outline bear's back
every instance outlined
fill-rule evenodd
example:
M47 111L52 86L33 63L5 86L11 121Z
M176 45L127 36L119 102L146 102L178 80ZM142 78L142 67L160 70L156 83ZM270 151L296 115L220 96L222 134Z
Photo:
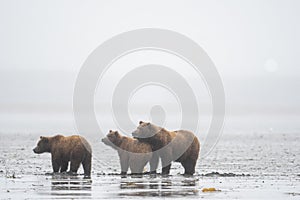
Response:
M87 140L81 136L77 135L68 136L56 135L51 139L52 147L53 148L57 150L59 150L66 153L69 153L75 149L84 151L88 150L87 151L91 152L91 147Z
M148 153L152 152L152 149L150 144L143 142L142 142L137 139L133 139L133 143L132 147L131 152L136 153Z
M127 137L123 137L122 140L121 150L122 149L132 153L148 153L152 152L152 150L151 145L147 143L141 142L138 140L133 138Z

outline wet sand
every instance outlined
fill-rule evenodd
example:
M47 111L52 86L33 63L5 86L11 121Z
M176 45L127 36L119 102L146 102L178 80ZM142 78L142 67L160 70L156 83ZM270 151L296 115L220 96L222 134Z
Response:
M134 199L143 197L148 199L157 198L218 199L288 199L300 199L300 133L289 133L283 134L277 133L223 134L214 151L206 158L200 158L196 170L196 174L192 177L182 177L183 170L179 163L173 163L170 176L166 177L145 175L141 178L132 176L122 177L116 174L120 171L117 152L97 141L92 143L94 155L92 175L91 179L83 179L83 175L69 176L64 174L48 175L51 171L50 153L38 155L31 152L36 143L39 135L31 134L14 134L0 133L0 199L68 199L72 198L79 199L115 199L119 198ZM215 192L202 192L203 188L216 188ZM79 173L83 172L81 167Z

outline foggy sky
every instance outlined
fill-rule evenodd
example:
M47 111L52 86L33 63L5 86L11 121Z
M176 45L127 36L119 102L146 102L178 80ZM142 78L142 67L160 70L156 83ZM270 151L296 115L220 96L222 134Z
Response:
M265 1L241 1L237 0L219 1L155 1L49 1L11 1L0 1L0 38L1 42L0 49L1 56L0 63L0 110L4 112L28 110L40 111L46 109L45 105L60 106L71 110L73 89L77 74L81 66L89 54L104 41L120 33L140 28L161 28L176 31L185 35L195 41L204 49L214 62L224 82L227 104L233 109L243 109L246 104L249 111L253 107L283 110L287 112L300 110L300 100L300 63L299 59L300 49L300 19L300 4L298 0Z

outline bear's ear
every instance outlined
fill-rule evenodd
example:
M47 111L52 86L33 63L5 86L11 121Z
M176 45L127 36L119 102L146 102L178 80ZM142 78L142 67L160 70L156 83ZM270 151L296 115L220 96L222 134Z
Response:
M49 140L47 137L41 136L40 135L40 139L43 141L48 142Z
M150 122L148 122L147 125L148 127L150 124Z
M118 131L115 131L114 135L115 133L115 136L119 136L119 135Z
M140 125L145 122L142 121L139 121L139 125Z
M112 131L113 130L109 130L110 134Z

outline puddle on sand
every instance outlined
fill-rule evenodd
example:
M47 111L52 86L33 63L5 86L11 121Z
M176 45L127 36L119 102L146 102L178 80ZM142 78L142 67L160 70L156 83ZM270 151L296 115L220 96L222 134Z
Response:
M59 198L78 198L91 197L92 195L92 180L90 179L85 179L82 177L77 176L59 175L54 175L52 176L39 176L38 180L39 184L33 185L33 190L36 191L36 195L40 197L44 196L44 197L48 198L52 197Z
M144 175L143 177L136 177L132 176L122 177L119 175L93 175L91 179L86 179L81 176L53 175L54 176L40 175L24 175L17 178L12 178L0 177L0 194L1 199L24 199L28 198L33 199L113 199L124 198L128 199L145 198L158 198L165 197L189 199L193 198L220 199L245 198L256 198L261 196L283 198L288 197L299 197L299 193L295 192L300 188L298 184L289 185L292 183L288 180L279 182L274 182L273 177L261 181L262 177L252 176L226 177L209 177L203 176L185 177L181 175L173 175L168 177ZM213 186L219 192L202 192L202 188L208 188ZM283 193L273 187L274 183L287 193ZM260 192L258 196L253 196L253 191Z
M162 177L154 178L149 178L138 179L126 178L121 179L120 183L120 187L121 191L117 194L120 196L133 196L131 197L137 196L154 197L158 196L165 197L169 196L172 197L179 196L184 197L191 196L195 196L200 191L197 189L198 183L198 179L194 178L175 177L161 178Z
M48 198L62 199L79 198L97 198L110 198L114 199L119 198L155 197L187 197L198 196L198 192L200 191L199 185L199 181L196 177L186 178L180 175L176 176L164 177L159 176L153 177L149 175L145 175L142 177L137 177L131 176L123 177L115 175L113 176L93 176L92 179L85 179L80 176L54 175L53 176L41 175L36 176L26 175L16 179L0 179L0 185L3 189L8 187L9 191L2 190L1 198Z
M77 177L69 177L71 178L65 177L55 177L55 176L50 180L51 182L51 195L58 196L63 196L72 194L72 196L91 196L92 185L92 181L89 179L84 179Z
M7 134L0 139L0 199L117 199L124 198L128 199L153 198L170 198L197 199L201 198L210 199L243 199L272 198L276 199L299 198L300 182L299 142L300 134L272 134L272 137L262 136L258 134L246 135L226 135L218 144L216 148L208 158L200 159L196 167L196 173L194 177L186 177L179 175L183 170L180 164L176 163L172 164L171 176L167 177L145 175L141 178L132 176L122 177L117 174L120 168L117 153L112 149L100 144L94 145L94 152L102 152L101 157L93 160L92 179L84 179L82 175L70 176L62 174L56 175L44 175L52 169L50 154L37 155L32 153L32 148L36 143L37 136L20 134L16 136ZM202 188L215 188L220 192L202 192ZM82 166L78 173L83 173Z

